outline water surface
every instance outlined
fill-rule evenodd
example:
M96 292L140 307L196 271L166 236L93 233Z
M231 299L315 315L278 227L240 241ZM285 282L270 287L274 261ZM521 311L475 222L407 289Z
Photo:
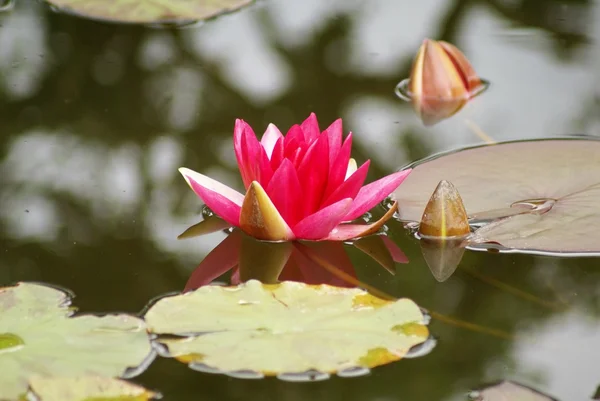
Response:
M355 133L354 157L360 162L372 158L369 181L431 153L480 142L464 120L474 122L496 140L576 134L600 135L600 5L591 1L406 1L386 0L370 1L266 0L233 14L183 29L161 29L100 23L56 13L34 0L19 0L13 10L0 14L0 286L26 280L46 282L73 290L80 310L139 312L150 299L170 291L181 291L194 268L224 236L222 232L194 240L177 241L176 236L200 219L201 204L176 171L182 165L241 188L231 146L234 119L244 118L260 133L272 121L284 130L316 111L322 127L342 116L345 129ZM500 336L433 319L430 328L439 343L430 355L377 368L367 377L298 384L270 380L248 381L191 371L173 360L159 359L136 381L163 393L166 400L235 400L266 399L464 401L469 390L491 380L514 379L566 400L589 400L600 380L597 368L600 343L600 261L593 258L561 259L537 256L467 252L455 275L439 284L424 263L418 243L396 221L389 224L390 235L410 258L393 276L355 249L348 249L361 280L396 296L407 296L434 312L502 332ZM423 127L408 105L394 96L394 86L408 74L412 58L424 37L448 40L463 49L481 76L493 82L489 90L452 118L430 128Z

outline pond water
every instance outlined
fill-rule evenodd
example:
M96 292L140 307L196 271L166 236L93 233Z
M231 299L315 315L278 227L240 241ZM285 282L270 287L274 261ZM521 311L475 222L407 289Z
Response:
M551 137L575 134L600 135L600 4L591 1L493 0L349 1L265 0L229 15L180 29L108 24L56 13L37 1L17 0L14 9L0 13L0 151L0 286L35 280L69 289L76 293L75 304L84 312L119 311L137 313L155 296L182 290L195 267L226 235L221 232L193 239L177 240L177 235L201 219L202 205L176 170L183 165L237 187L241 186L231 145L234 119L243 118L259 133L271 122L285 130L315 111L323 127L342 116L345 130L354 132L354 157L360 162L371 158L370 181L435 152L481 143L468 122L474 123L496 140ZM248 400L271 399L459 401L468 399L469 391L490 382L509 378L564 400L590 400L600 382L597 365L600 354L600 259L554 257L467 251L457 271L445 282L437 282L423 259L419 243L396 220L388 223L388 234L404 252L410 263L396 264L394 276L352 246L347 249L360 280L391 295L410 298L433 313L430 329L438 344L428 355L375 368L369 376L295 384L274 379L244 380L193 371L171 359L159 358L134 381L161 392L166 400ZM449 41L463 50L480 75L492 82L489 90L451 118L426 129L409 106L394 95L395 84L408 76L411 62L424 36Z

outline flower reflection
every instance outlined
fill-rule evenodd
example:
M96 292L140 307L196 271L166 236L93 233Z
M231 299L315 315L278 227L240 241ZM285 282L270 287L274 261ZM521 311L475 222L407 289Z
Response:
M396 88L397 95L404 100L410 101L415 111L426 126L433 125L444 119L451 117L463 108L469 100L481 93L489 86L488 82L480 78L464 54L455 46L447 42L425 39L422 44L414 60L409 78L400 82Z
M355 287L359 281L351 261L342 242L336 241L302 242L269 242L256 240L238 229L235 229L205 257L191 275L185 287L185 292L209 284L226 272L231 271L230 284L234 285L253 279L272 284L282 281L297 281L309 284L326 284L341 287ZM371 257L392 274L395 263L405 263L409 261L394 242L384 235L377 234L354 241L353 245ZM188 237L192 235L189 230L181 236Z

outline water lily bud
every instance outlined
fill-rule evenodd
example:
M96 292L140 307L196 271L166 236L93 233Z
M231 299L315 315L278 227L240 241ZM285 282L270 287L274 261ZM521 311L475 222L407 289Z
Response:
M421 235L433 237L447 237L464 236L470 234L470 228L468 222L468 217L462 199L453 184L443 179L437 186L424 210L420 223L419 232Z
M485 84L478 76L468 60L462 52L450 43L425 39L422 44L413 63L408 84L408 89L413 107L425 125L432 125L455 114L466 104L469 99L477 95L485 88Z

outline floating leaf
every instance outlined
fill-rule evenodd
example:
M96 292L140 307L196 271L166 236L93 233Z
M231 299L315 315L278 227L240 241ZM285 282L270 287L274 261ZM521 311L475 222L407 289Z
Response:
M596 233L600 222L600 141L576 138L509 142L493 145L476 147L439 155L416 163L411 173L394 195L399 204L398 216L401 220L419 222L432 190L442 178L451 181L460 193L466 209L472 220L495 220L476 231L471 239L471 244L498 244L506 249L525 251L551 252L559 254L600 252L600 239Z
M13 399L26 392L28 380L33 376L96 374L104 376L118 376L124 373L127 368L139 366L152 352L143 320L127 315L109 315L101 317L86 315L71 318L75 308L69 307L70 299L67 294L56 289L36 284L20 283L19 285L0 289L0 373L0 400Z
M257 372L259 376L309 372L331 373L358 367L369 368L401 359L411 347L424 342L429 334L419 307L408 299L388 301L377 298L360 289L349 289L324 285L314 286L289 281L274 285L264 285L254 279L236 287L207 286L185 294L164 298L151 307L145 317L150 331L159 334L190 335L182 339L158 339L167 348L170 355L185 363L202 364L205 371L228 373Z
M140 386L125 381L107 377L97 376L81 376L79 377L34 377L29 381L30 385L30 391L41 401L147 401L157 395Z
M473 393L471 399L475 401L556 401L555 399L547 395L541 393L535 390L517 383L509 381L503 381Z
M169 23L183 21L204 20L224 13L233 11L251 3L254 0L109 0L45 0L50 4L66 12L95 19L133 23Z

